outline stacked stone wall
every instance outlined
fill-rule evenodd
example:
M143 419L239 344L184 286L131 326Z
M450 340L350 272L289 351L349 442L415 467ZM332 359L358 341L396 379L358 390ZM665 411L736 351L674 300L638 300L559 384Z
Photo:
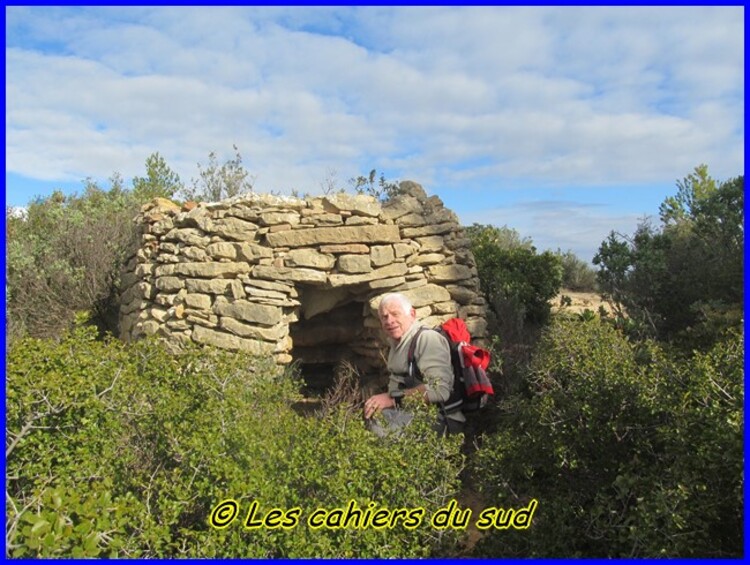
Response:
M137 244L123 271L119 333L124 341L157 334L177 349L189 342L273 356L279 362L327 363L346 359L367 370L381 366L383 342L377 318L377 304L385 292L404 292L413 302L419 319L431 326L457 315L465 320L472 334L480 341L486 334L485 303L480 294L475 262L456 217L436 196L428 197L418 184L409 181L401 184L402 193L382 205L372 196L341 194L305 199L253 194L215 203L189 203L182 207L160 198L144 206L136 220L138 227Z

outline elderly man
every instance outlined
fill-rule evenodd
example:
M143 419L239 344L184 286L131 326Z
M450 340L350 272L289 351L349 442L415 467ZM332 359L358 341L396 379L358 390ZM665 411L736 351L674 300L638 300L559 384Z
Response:
M397 293L384 295L379 305L378 312L381 326L387 337L390 345L387 367L390 374L388 392L372 395L365 403L364 414L368 422L377 412L381 412L389 428L399 428L411 421L411 415L400 408L403 397L417 397L426 403L437 405L438 411L435 429L440 434L463 432L465 418L460 409L460 396L453 392L454 379L448 342L437 332L427 330L424 325L416 321L416 311L405 295ZM413 340L414 375L410 375L408 357ZM386 433L375 423L370 426L377 434Z

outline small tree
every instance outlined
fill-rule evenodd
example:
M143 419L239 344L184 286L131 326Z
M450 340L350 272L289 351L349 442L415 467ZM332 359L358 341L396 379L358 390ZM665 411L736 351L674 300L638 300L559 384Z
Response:
M252 191L254 179L242 164L242 158L236 145L232 145L236 156L219 166L215 152L209 153L209 162L205 168L198 162L199 179L192 179L192 187L183 189L186 200L199 200L211 202L218 201Z
M373 196L381 201L386 201L401 193L399 182L387 180L382 172L378 178L376 169L372 169L367 176L360 175L359 177L349 179L349 183L357 194L367 194Z
M658 338L682 343L689 350L694 347L709 347L724 328L741 323L744 300L743 272L744 240L744 177L739 177L720 184L709 177L705 165L678 183L678 195L666 199L660 208L661 227L657 228L646 222L641 222L632 238L612 232L602 244L593 262L599 267L598 279L602 292L614 302L617 311L628 316L642 332L647 330Z
M156 197L172 198L184 188L178 174L173 171L166 163L163 157L157 152L149 156L146 160L146 177L134 177L133 182L133 190L134 196L137 201L144 202Z

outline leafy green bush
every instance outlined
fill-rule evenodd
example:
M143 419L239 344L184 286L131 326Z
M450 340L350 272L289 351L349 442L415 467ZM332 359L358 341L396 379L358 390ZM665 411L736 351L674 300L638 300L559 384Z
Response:
M109 556L114 557L389 557L438 555L454 546L457 533L430 528L429 516L456 494L462 461L458 439L439 440L430 429L430 414L421 414L400 438L379 440L344 408L320 419L299 417L289 406L298 396L296 379L266 360L228 352L194 349L178 357L170 356L156 341L125 344L111 340L98 341L93 330L80 328L57 342L23 338L9 350L7 370L6 452L7 456L6 548L11 557ZM362 510L424 508L425 516L412 530L399 521L393 528L311 528L307 522L314 510L344 508L352 501ZM297 526L244 528L253 501L258 502L258 520L272 509L287 511L300 508ZM237 502L237 518L223 529L210 526L210 518L225 516L227 499Z
M512 305L520 320L532 322L543 322L548 319L550 312L549 300L555 296L559 290L562 280L562 266L559 258L550 252L536 253L536 249L518 238L508 237L508 231L490 226L474 225L466 231L472 243L472 251L476 260L482 290L498 323L502 318L498 315L507 309L507 305Z
M558 318L547 330L538 347L528 380L529 394L508 399L503 403L504 419L495 435L487 437L473 464L486 475L485 497L512 508L536 498L539 502L531 529L490 531L478 547L478 553L487 556L580 557L676 557L737 556L742 554L743 416L743 336L732 333L705 354L697 353L693 359L676 361L655 343L631 344L610 325L595 318L584 322Z
M119 179L114 178L112 187L106 191L90 183L82 196L65 196L57 191L47 199L37 199L31 203L23 216L10 215L6 209L7 269L6 304L10 339L26 334L38 337L55 337L72 323L78 311L89 311L92 321L104 329L111 329L116 323L116 287L123 256L134 234L132 219L138 208L129 192L122 190Z

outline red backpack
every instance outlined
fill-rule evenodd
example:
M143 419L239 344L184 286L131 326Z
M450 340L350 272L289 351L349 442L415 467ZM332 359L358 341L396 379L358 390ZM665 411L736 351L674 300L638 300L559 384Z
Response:
M443 412L448 413L461 409L465 412L470 412L478 410L485 406L489 397L494 395L494 390L486 372L490 362L490 353L486 350L470 344L471 337L464 321L459 318L453 318L432 329L445 338L449 345L454 376L454 384L453 391L443 407ZM414 359L414 352L419 334L429 328L420 328L410 344L407 356L409 374L418 378L419 371Z

